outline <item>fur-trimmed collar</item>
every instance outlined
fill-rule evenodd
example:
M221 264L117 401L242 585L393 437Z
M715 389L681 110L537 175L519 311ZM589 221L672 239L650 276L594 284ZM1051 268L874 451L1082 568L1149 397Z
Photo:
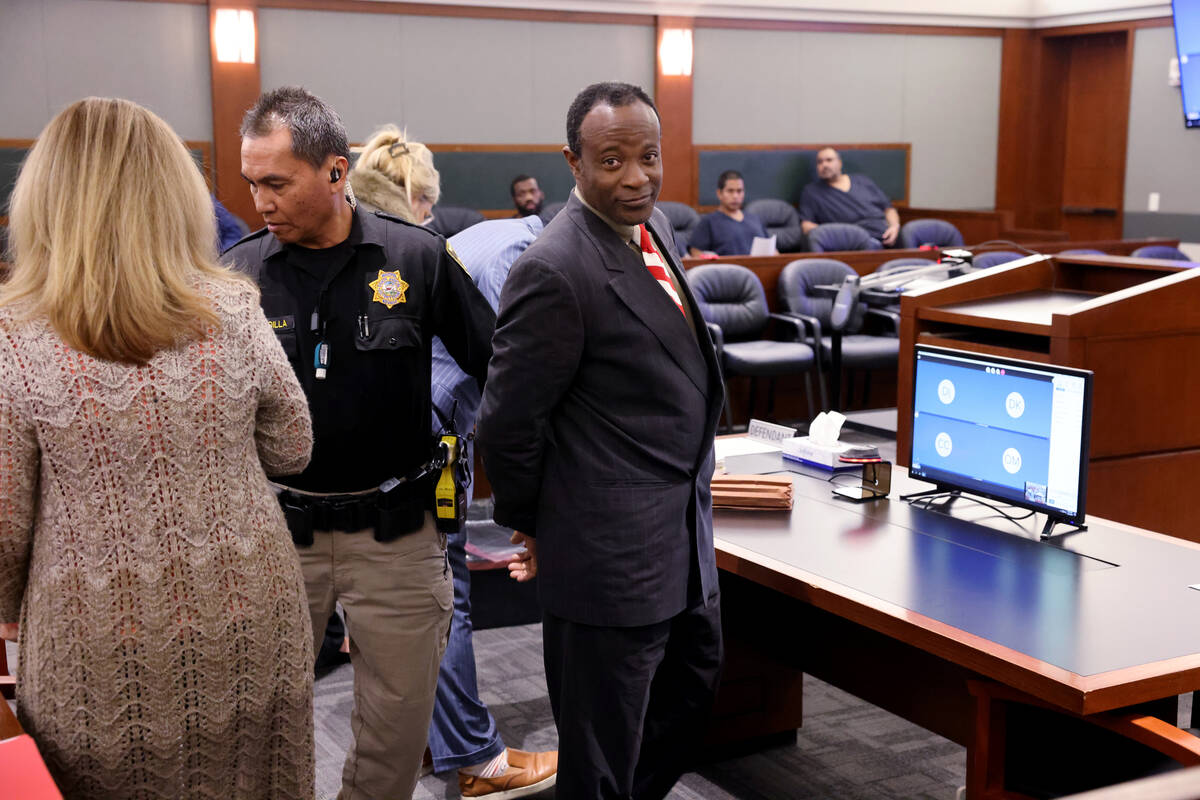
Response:
M414 220L414 213L403 188L395 183L385 175L375 170L356 170L350 172L350 183L357 199L389 214L410 222Z

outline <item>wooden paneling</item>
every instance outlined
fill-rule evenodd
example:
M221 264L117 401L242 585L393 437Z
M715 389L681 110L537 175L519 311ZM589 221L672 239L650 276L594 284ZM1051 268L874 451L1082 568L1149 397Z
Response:
M1012 208L1017 226L1066 230L1072 239L1116 238L1122 234L1125 162L1132 63L1132 30L1161 21L1135 21L1032 31L1008 30L1004 36L997 163L996 208Z
M254 204L240 171L240 124L245 111L253 105L262 90L258 60L261 56L258 46L258 16L256 12L256 61L252 64L218 62L212 30L218 8L229 7L256 11L258 0L209 0L210 30L210 54L215 182L215 194L229 211L242 218L253 230L261 226L261 216L255 211Z
M1056 229L1062 229L1061 205L1063 164L1067 136L1065 110L1067 101L1067 83L1065 78L1070 62L1070 45L1056 39L1041 39L1035 53L1034 77L1036 92L1030 122L1029 139L1030 171L1023 191L1025 215L1018 211L1017 224Z
M1187 500L1195 490L1196 475L1200 475L1200 451L1184 451L1096 460L1089 464L1087 508L1089 513L1138 525L1154 525L1156 529L1192 541L1200 542L1200 528L1196 523L1195 507ZM1155 418L1159 421L1166 418L1165 414Z
M1062 178L1062 227L1075 239L1113 238L1122 235L1124 175L1131 63L1127 31L1072 37L1065 41L1070 51L1066 85L1065 130L1066 134Z
M6 739L21 735L24 732L21 726L11 708L4 700L0 699L0 740Z
M1002 29L987 27L971 27L866 23L828 22L793 20L749 19L714 17L697 17L696 28L713 28L782 31L803 31L833 33L877 33L899 35L925 35L970 36L995 38L1002 35Z
M660 195L661 200L680 202L693 205L697 202L692 138L693 112L693 80L691 74L664 76L660 50L664 31L668 29L692 29L692 18L659 16L657 22L654 100L661 118L662 142L663 182Z
M1037 31L1038 35L1044 37L1074 36L1121 31L1130 31L1143 28L1164 27L1171 27L1173 17L1163 16L1150 18L1078 25L1043 28Z
M1033 101L1036 96L1034 73L1036 42L1033 31L1025 29L1011 29L1004 32L1002 50L995 208L1000 209L1021 209L1024 213L1026 204L1024 194L1031 170Z
M626 14L529 9L470 5L447 5L428 3L400 2L379 2L375 0L259 0L259 7L381 14L381 13L478 19L492 19L599 24L651 25L654 18L644 14Z

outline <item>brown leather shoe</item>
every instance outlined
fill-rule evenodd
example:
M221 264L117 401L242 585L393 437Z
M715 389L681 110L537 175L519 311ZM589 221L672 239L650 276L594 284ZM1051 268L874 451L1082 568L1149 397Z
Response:
M491 800L510 800L536 793L555 785L557 769L557 751L529 752L508 748L507 755L509 766L504 773L490 778L468 775L460 771L458 781L461 795L465 798L485 797Z

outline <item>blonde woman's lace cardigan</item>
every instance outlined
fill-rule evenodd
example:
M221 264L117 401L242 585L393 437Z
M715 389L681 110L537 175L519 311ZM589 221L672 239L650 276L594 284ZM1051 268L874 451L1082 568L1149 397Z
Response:
M263 473L299 472L311 456L311 424L305 398L250 285L212 281L201 288L214 299L222 327L206 339L158 354L144 367L100 361L68 348L44 321L23 321L18 310L0 307L0 622L20 621L18 712L67 798L311 798L313 793L312 642L302 575L280 510Z

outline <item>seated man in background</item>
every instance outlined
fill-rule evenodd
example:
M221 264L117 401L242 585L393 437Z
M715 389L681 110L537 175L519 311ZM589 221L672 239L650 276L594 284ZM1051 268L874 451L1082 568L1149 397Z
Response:
M510 185L510 192L517 212L516 216L520 217L541 214L544 200L544 192L540 189L536 177L522 174L515 177Z
M799 205L799 212L804 233L809 233L823 223L849 223L861 226L885 246L890 247L895 244L900 225L898 212L893 208L890 200L869 177L860 174L850 175L843 172L840 156L834 148L828 146L818 151L816 158L817 179L804 188Z
M742 210L745 196L744 178L736 170L727 170L718 177L717 195L719 206L718 210L702 217L690 236L689 253L694 257L718 255L722 256L750 254L754 237L768 238L768 234L762 220L755 215Z

